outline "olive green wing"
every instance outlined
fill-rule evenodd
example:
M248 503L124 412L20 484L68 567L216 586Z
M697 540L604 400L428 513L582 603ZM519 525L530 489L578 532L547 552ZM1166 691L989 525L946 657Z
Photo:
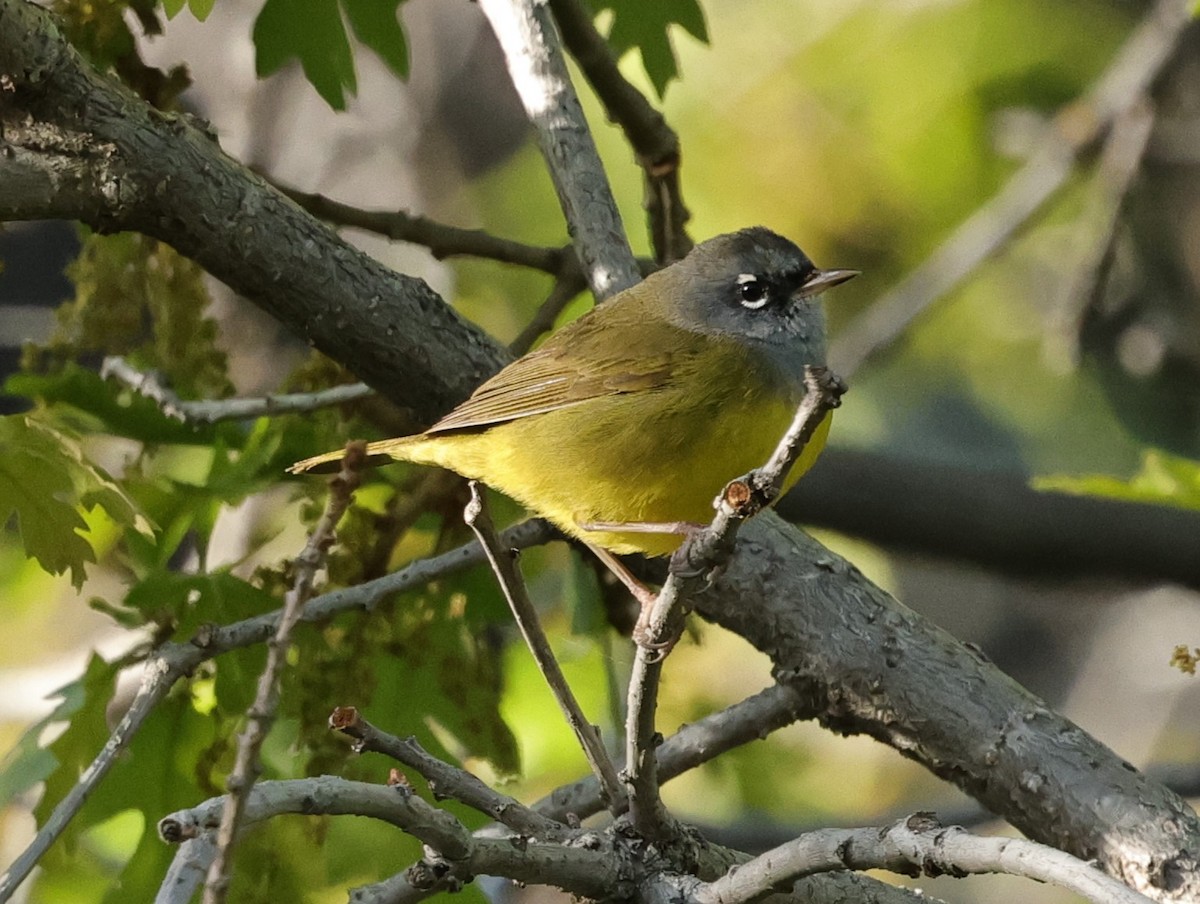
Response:
M634 298L611 301L612 309L597 309L552 336L543 346L512 363L482 385L467 400L431 427L425 435L478 428L569 407L600 397L659 388L669 384L679 363L695 353L699 337L664 321L648 320Z

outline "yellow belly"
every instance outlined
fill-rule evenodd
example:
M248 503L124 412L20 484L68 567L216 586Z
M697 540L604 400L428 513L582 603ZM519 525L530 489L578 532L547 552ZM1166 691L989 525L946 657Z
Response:
M796 413L790 400L763 397L707 400L701 404L682 398L666 404L658 393L638 393L591 400L583 404L495 425L480 431L415 438L393 454L408 460L440 465L488 484L548 519L569 534L619 554L637 552L653 556L668 555L682 543L682 534L582 529L581 523L657 524L673 522L709 523L713 515L713 500L728 481L766 462ZM788 476L784 489L791 487L814 462L825 443L831 422L827 415Z

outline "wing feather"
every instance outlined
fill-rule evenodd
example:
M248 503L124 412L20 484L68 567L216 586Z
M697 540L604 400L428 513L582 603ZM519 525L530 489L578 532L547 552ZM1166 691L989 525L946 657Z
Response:
M639 297L629 294L607 304L617 306L602 311L604 317L588 314L554 334L543 346L515 361L479 387L473 395L429 429L425 435L477 428L582 404L599 397L661 388L669 383L680 361L693 354L702 338L662 320L647 320ZM623 337L614 349L612 335Z

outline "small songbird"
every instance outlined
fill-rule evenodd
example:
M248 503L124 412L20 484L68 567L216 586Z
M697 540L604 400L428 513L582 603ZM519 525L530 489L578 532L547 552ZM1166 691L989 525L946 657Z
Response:
M367 454L444 467L490 485L598 550L661 556L676 550L689 526L711 521L714 498L728 481L765 463L789 425L804 394L805 366L825 364L825 322L817 294L857 276L857 270L819 270L795 244L760 226L700 243L684 258L597 306L481 385L473 395L422 434L369 443ZM824 445L829 425L828 415L786 478L785 491L810 467ZM296 474L343 458L340 450L297 462L290 470Z

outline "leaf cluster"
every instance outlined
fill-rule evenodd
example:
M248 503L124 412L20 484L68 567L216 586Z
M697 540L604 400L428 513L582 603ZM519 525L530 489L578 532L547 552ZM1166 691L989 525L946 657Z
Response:
M291 582L291 564L263 551L288 520L314 521L320 487L307 480L290 485L288 515L253 530L241 560L216 565L211 552L221 517L245 501L277 490L287 464L352 432L372 432L355 407L303 416L195 426L166 416L153 400L98 376L93 368L104 355L118 353L161 378L184 398L227 396L233 389L199 268L164 246L138 235L89 236L70 274L77 291L58 311L56 331L46 346L26 349L26 370L4 387L36 404L30 413L0 419L0 519L11 522L27 553L52 574L68 572L77 589L97 570L124 583L124 595L92 599L91 605L143 639L187 641L212 624L229 624L277 609ZM484 574L468 574L379 605L368 613L298 631L285 681L282 715L265 752L265 777L294 778L334 771L379 781L377 764L351 759L345 740L327 731L327 712L338 703L369 708L443 758L479 757L504 775L519 769L517 744L499 712L502 648L496 595ZM233 760L233 741L251 700L265 651L251 647L226 654L190 677L160 705L52 853L38 882L47 898L69 885L74 898L151 898L173 853L154 836L156 817L222 791ZM0 768L0 804L45 783L36 816L43 821L102 747L122 706L116 683L127 667L135 672L147 648L138 646L116 663L93 657L85 674L62 689L54 712L28 730ZM296 819L258 832L239 856L272 867L238 871L237 899L255 900L289 887L347 881L323 873L402 864L417 853L412 843L393 846L368 865L361 853L379 844L315 820ZM411 485L377 472L344 519L331 586L361 581L367 562L379 569L439 544L440 518L400 517ZM340 374L325 360L313 358L286 381L290 389L325 384ZM388 512L398 518L392 530L380 530ZM120 466L99 467L96 456Z

